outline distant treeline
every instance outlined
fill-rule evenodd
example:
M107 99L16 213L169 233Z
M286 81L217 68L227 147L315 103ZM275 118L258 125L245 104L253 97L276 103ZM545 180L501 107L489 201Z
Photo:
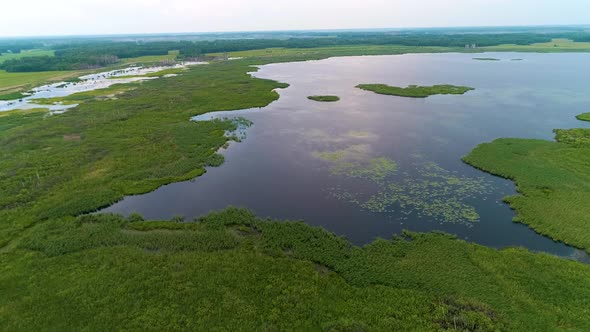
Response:
M116 63L119 59L153 55L165 55L172 50L179 50L179 58L195 58L203 54L212 53L242 51L275 47L292 48L310 48L349 45L389 45L422 46L463 47L468 44L475 44L479 46L491 46L505 44L530 45L528 44L548 42L555 38L567 38L576 41L590 41L590 33L576 32L542 33L441 33L423 32L419 33L383 32L347 32L329 33L325 32L308 38L264 39L223 39L207 41L167 41L145 42L120 42L90 41L54 45L55 57L28 57L5 61L0 68L10 72L24 72L83 69L100 67ZM13 44L11 50L17 50ZM23 44L23 47L34 47ZM7 47L0 44L0 48Z
M24 50L27 50L44 47L42 43L31 41L14 41L0 40L0 54L5 53L19 53Z

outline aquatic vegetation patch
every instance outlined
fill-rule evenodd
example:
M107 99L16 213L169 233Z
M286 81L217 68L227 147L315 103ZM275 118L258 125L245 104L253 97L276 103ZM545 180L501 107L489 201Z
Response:
M381 157L364 160L349 161L339 162L330 169L331 174L339 176L346 176L352 178L366 179L378 183L384 181L388 176L392 175L397 171L398 167L397 163L390 159Z
M326 161L336 162L342 159L346 156L346 152L343 150L338 150L340 151L328 152L313 152L314 157L322 159Z
M387 177L395 173L398 167L396 162L390 159L382 157L373 158L369 156L370 150L370 146L366 144L356 144L340 150L332 151L313 152L313 156L331 163L330 172L333 175L364 179L370 180L374 182L381 182Z
M236 142L241 142L247 138L247 129L253 125L252 121L243 117L237 117L231 118L225 117L222 119L217 119L212 121L219 121L230 122L233 127L225 131L225 136L232 140ZM223 146L227 149L227 144Z
M311 96L307 97L308 99L319 102L335 102L340 100L341 99L337 96L327 95L314 95L316 96Z
M370 132L365 131L353 130L351 131L349 131L346 135L347 137L357 139L375 139L379 137L375 134Z
M577 119L583 121L590 121L590 112L586 113L584 113L576 116Z
M314 151L312 154L317 158L322 159L326 161L330 161L334 162L337 161L341 161L345 159L350 160L355 160L366 159L367 155L370 153L371 149L368 144L354 144L342 149L337 150L333 151Z
M482 61L501 61L501 60L497 58L485 57L480 57L476 58L473 58L473 60Z
M479 220L479 216L474 207L467 202L490 192L491 184L483 178L473 178L459 175L444 169L432 162L416 163L412 166L418 171L414 176L404 172L394 178L376 177L368 178L380 187L377 192L368 196L344 190L340 188L333 189L331 193L334 197L351 202L371 212L386 213L400 212L407 216L411 215L420 218L426 218L442 222L470 224ZM348 175L346 172L339 175Z
M359 193L340 187L328 189L331 195L341 200L349 202L371 212L384 213L391 213L400 212L404 215L408 216L412 215L418 218L426 218L440 222L461 223L470 224L479 220L479 216L474 207L467 202L490 192L491 184L482 177L472 178L449 171L432 162L423 161L423 156L418 155L411 167L415 174L411 174L407 172L399 172L400 166L397 162L385 157L371 157L368 145L353 145L343 149L333 151L313 152L314 156L330 163L330 175L365 180L379 189L371 194Z
M445 95L449 94L460 95L464 94L469 91L474 90L474 88L465 86L443 85L426 86L410 85L404 88L400 87L391 86L384 84L360 84L355 87L368 91L371 91L378 94L417 98L425 98L434 95Z

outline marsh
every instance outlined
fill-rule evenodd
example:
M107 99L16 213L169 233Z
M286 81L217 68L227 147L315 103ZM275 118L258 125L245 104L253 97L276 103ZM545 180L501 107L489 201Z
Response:
M357 244L365 244L378 237L389 238L405 229L413 231L445 231L467 240L493 247L523 246L532 250L579 258L584 253L539 235L525 226L512 221L515 214L501 199L516 192L512 182L489 175L463 163L460 159L480 143L503 137L552 139L553 128L589 127L575 118L590 101L590 86L581 84L590 68L590 54L551 54L485 53L503 61L473 61L473 54L417 54L386 56L332 58L324 60L265 65L253 76L291 84L288 88L279 90L280 99L264 108L204 115L196 120L206 120L216 116L242 116L255 123L247 132L247 139L224 150L225 164L192 181L167 185L149 194L128 197L103 211L127 214L138 212L151 219L166 219L179 214L192 218L232 205L251 209L260 216L304 221L344 236ZM377 82L394 86L450 84L473 87L473 91L463 95L438 95L420 99L375 94L354 87L365 82ZM318 103L307 99L311 95L338 95L341 99L336 103ZM509 61L520 57L523 61Z

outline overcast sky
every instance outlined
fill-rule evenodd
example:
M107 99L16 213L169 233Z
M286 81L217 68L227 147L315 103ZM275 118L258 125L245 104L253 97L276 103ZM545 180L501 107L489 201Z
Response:
M582 24L590 24L590 0L353 0L181 0L2 0L0 12L0 36L148 33L274 30L374 28L468 26Z

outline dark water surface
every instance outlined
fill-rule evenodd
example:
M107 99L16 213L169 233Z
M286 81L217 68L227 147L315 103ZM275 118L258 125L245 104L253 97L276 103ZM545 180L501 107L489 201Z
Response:
M480 143L503 137L553 139L553 128L588 127L573 116L588 111L590 103L590 54L557 54L487 53L503 61L476 61L473 54L416 54L408 55L334 58L327 60L266 65L253 75L291 84L289 88L280 91L281 98L264 109L232 113L252 120L255 124L247 131L247 139L223 152L226 158L225 164L192 181L168 185L148 194L127 198L103 211L126 214L138 212L151 219L168 219L177 214L192 218L230 205L251 208L258 216L305 221L344 236L357 244L365 244L378 237L389 238L405 229L416 231L440 230L455 234L461 238L496 248L519 246L582 260L589 259L584 253L541 236L525 226L511 222L514 214L501 198L515 193L514 184L479 171L463 163L460 158ZM354 88L360 83L383 83L396 86L446 84L471 86L477 90L458 96L436 96L420 99L380 95ZM334 103L320 103L308 100L307 95L340 95L341 101Z

